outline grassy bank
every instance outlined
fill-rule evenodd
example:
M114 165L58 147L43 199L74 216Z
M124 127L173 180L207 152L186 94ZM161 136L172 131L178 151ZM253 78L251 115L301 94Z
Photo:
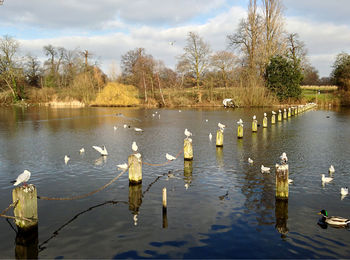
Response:
M322 107L331 105L332 106L337 106L341 105L342 102L340 92L338 92L338 87L336 86L301 86L302 90L303 101L304 99L306 103L313 102L314 102L318 104L318 105Z

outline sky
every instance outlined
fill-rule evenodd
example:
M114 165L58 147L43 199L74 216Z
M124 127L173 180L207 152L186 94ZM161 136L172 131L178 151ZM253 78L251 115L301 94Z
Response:
M0 0L4 2L0 7L0 36L9 35L19 41L22 55L30 54L44 60L43 46L51 44L56 47L63 47L69 50L88 50L92 55L92 59L98 63L105 73L120 72L120 57L130 50L141 47L156 59L161 60L169 67L174 69L178 58L183 52L186 42L186 37L190 31L195 32L211 46L212 51L228 50L227 35L235 33L240 20L245 17L249 0L93 0ZM309 62L319 71L319 77L326 77L330 75L337 54L344 52L350 53L350 0L281 0L284 6L285 28L288 33L297 33L307 49Z

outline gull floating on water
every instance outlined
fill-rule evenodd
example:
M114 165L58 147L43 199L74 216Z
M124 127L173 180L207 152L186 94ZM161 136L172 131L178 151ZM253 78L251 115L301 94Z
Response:
M265 165L261 165L261 171L262 173L269 172L270 172L270 168L268 167L263 166Z
M340 192L342 196L344 196L348 195L348 187L342 188L344 187L342 187Z
M19 175L16 179L17 180L10 182L15 186L20 185L18 184L24 183L25 186L26 184L26 183L30 178L31 174L30 171L26 170L24 170L24 172Z
M85 151L84 147L83 149L82 147L79 151L80 153L84 153Z
M117 167L121 169L126 170L128 167L127 163L122 163L124 164L118 164Z
M125 124L122 126L125 128L129 127Z
M66 155L65 155L64 159L66 165L70 159L70 157Z
M248 158L248 163L252 164L253 162L254 161L250 158Z
M132 143L132 149L135 153L136 152L138 151L138 147L135 141Z
M134 130L137 132L143 132L143 129L135 127L134 126Z
M331 177L325 177L325 174L322 174L322 180L321 178L322 182L323 183L327 183L332 181L334 179Z
M108 153L105 146L102 147L104 148L102 148L98 146L92 146L95 150L99 152L102 156L107 156L108 154Z
M176 159L177 158L167 153L166 154L166 159L170 161L172 161Z
M293 182L293 180L288 178L288 184L294 183Z
M335 172L335 169L333 165L332 164L329 168L329 173L332 174Z
M191 132L187 130L187 127L184 132L184 133L188 139L190 136L192 136L192 133Z
M213 134L209 133L209 138L210 142L212 139L212 135Z

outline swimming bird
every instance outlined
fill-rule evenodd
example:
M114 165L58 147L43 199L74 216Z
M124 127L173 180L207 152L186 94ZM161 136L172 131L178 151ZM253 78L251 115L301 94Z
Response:
M328 212L324 209L317 214L322 215L322 217L320 220L320 222L329 224L329 225L337 227L344 227L350 224L350 219L344 218L345 217L333 216L328 216Z
M263 166L265 165L261 165L261 172L263 173L270 172L270 168L268 167Z
M92 146L95 150L99 152L102 156L107 156L108 154L108 153L105 146L102 147L104 148L102 148L98 146Z
M122 126L125 128L129 127L125 124Z
M335 172L335 169L333 165L330 165L329 169L329 173L332 174Z
M342 196L344 196L348 195L348 187L342 188L344 187L342 187L340 192Z
M31 172L27 170L23 170L25 171L19 175L16 179L16 180L10 182L15 186L16 186L22 183L25 185L23 186L27 186L26 182L30 179L31 173Z
M181 113L183 111L179 110L177 111Z
M177 158L167 153L166 154L166 159L170 161L172 161L176 159Z
M70 159L70 157L66 155L65 155L64 159L66 165Z
M127 163L122 163L124 164L118 164L117 167L121 169L126 170L128 167Z
M84 153L85 151L84 147L83 149L82 147L79 151L80 153Z
M191 132L187 130L187 127L184 132L184 133L188 139L190 136L192 136L192 133Z
M334 179L331 177L325 177L325 174L322 174L322 183L327 183L332 181Z
M293 180L288 178L288 184L294 183L293 182Z
M281 164L286 164L288 161L288 159L285 152L284 151L280 157L281 161Z
M135 153L136 152L138 151L138 147L135 141L132 143L132 149Z
M137 132L143 132L144 130L140 128L134 127L134 130Z
M204 121L208 122L208 119L207 119Z
M212 135L213 134L209 133L209 138L210 142L212 139Z
M252 164L253 162L254 161L250 158L248 158L248 163Z
M220 129L221 130L223 131L226 126L223 124L222 125L219 121L218 126Z

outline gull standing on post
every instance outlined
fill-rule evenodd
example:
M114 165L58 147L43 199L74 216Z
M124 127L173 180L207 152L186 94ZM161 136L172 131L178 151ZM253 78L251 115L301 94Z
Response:
M16 179L17 180L12 181L11 183L13 183L15 187L16 186L23 182L25 187L26 186L27 186L26 182L30 179L31 174L30 171L26 170L24 170L24 172L19 175Z
M280 157L281 161L281 164L286 164L288 161L288 159L285 152L284 151Z
M135 153L136 152L138 151L138 147L135 141L132 143L132 149Z
M105 146L102 147L104 148L102 148L98 146L92 146L95 150L99 152L102 156L107 156L108 154L108 153Z
M218 124L218 128L219 127L221 131L224 131L224 128L227 127L219 122Z
M184 133L188 139L190 136L192 136L192 133L191 132L187 130L187 127L184 132Z

